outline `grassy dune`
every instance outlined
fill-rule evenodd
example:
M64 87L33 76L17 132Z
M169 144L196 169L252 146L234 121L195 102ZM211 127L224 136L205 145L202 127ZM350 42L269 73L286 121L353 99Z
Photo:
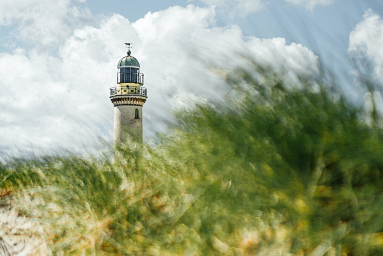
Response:
M95 158L49 156L31 160L14 159L0 166L0 186L3 200L11 198L18 212L43 226L43 236L49 245L49 251L54 255L313 255L383 255L383 142L382 121L375 111L368 113L348 103L336 91L336 85L313 79L300 78L299 90L268 69L258 70L258 77L240 70L226 77L227 84L233 89L224 104L207 105L201 103L192 111L175 113L176 122L166 134L159 135L159 142L154 148L131 141L119 146L112 163L108 156Z

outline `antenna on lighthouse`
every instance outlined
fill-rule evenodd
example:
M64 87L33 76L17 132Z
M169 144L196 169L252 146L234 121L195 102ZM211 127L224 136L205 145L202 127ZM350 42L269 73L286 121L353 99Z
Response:
M131 55L131 51L132 45L131 47L132 43L131 44L129 40L129 43L125 43L128 48L128 52L127 53L129 57Z

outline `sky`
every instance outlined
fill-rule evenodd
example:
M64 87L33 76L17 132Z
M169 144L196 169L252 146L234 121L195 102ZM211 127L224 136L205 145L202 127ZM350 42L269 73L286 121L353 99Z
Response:
M383 4L375 0L161 0L122 1L118 0L0 0L0 155L15 155L66 150L81 151L97 148L102 140L110 144L113 139L113 106L109 98L109 88L116 85L117 63L126 53L125 41L133 43L132 55L139 60L149 97L144 106L143 122L145 139L155 138L157 133L166 131L168 122L172 120L172 113L192 106L196 101L205 102L221 101L229 90L216 70L233 70L237 68L249 68L249 63L245 56L282 72L292 81L299 75L316 75L324 67L336 76L345 94L352 102L365 104L367 98L372 98L383 113L383 102L380 88L370 97L366 97L366 91L355 82L355 60L371 64L371 72L380 85L383 79Z

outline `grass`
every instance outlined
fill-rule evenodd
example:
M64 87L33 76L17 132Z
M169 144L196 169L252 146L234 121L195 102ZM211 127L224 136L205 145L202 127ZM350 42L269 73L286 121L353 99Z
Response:
M229 74L226 81L233 90L227 97L225 104L196 104L194 110L175 113L176 122L166 134L159 134L157 146L151 147L130 141L116 148L113 163L108 157L48 156L30 160L13 159L0 166L0 185L3 199L12 197L14 205L20 213L37 222L43 227L45 238L53 255L313 255L383 255L383 216L381 211L383 204L383 136L380 117L373 111L369 113L348 103L340 94L333 90L337 86L322 80L300 78L299 90L268 69L258 69L258 78L242 70Z

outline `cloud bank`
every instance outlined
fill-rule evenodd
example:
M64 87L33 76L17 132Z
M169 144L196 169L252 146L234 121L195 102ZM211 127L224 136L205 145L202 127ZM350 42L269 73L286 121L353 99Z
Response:
M16 25L16 31L15 36L28 41L44 46L51 46L59 44L73 32L73 27L79 27L89 20L91 15L89 11L76 7L71 0L57 0L53 1L49 0L2 0L0 3L0 25ZM78 2L83 2L86 0L78 0Z
M221 98L227 90L220 79L211 72L211 67L221 67L227 69L247 66L247 62L241 56L250 57L261 63L266 63L280 70L287 70L287 75L292 76L297 73L309 74L318 71L318 61L316 56L308 49L298 44L287 45L283 38L265 39L244 36L238 27L214 27L215 13L214 7L202 8L190 5L185 8L179 7L172 7L160 12L150 13L133 23L123 16L116 14L101 20L97 26L83 26L72 30L68 36L62 35L57 36L54 26L40 33L52 33L50 41L40 41L41 45L29 50L18 48L11 53L0 53L0 88L3 93L0 96L0 151L11 152L14 148L25 149L31 146L43 148L60 147L71 150L76 150L93 146L98 136L108 141L112 141L113 133L113 106L109 99L109 88L116 85L117 61L125 55L124 42L130 39L133 44L133 54L141 63L141 72L145 74L145 85L148 89L148 100L144 107L144 135L149 138L166 128L165 120L171 120L171 112L178 109L189 101L198 100L208 101ZM51 42L56 42L60 45L58 52L42 52L36 49ZM57 28L66 27L65 20L73 16L73 12L66 12L57 21ZM37 18L45 16L34 13L30 15L40 22ZM74 10L70 4L67 10ZM64 36L65 40L56 40ZM23 19L19 23L23 25Z
M349 40L349 46L348 51L351 56L357 59L364 61L371 62L373 65L373 71L378 79L383 80L383 47L382 49L383 41L383 21L378 15L374 13L369 9L364 15L361 22L357 24L354 30L350 33Z

